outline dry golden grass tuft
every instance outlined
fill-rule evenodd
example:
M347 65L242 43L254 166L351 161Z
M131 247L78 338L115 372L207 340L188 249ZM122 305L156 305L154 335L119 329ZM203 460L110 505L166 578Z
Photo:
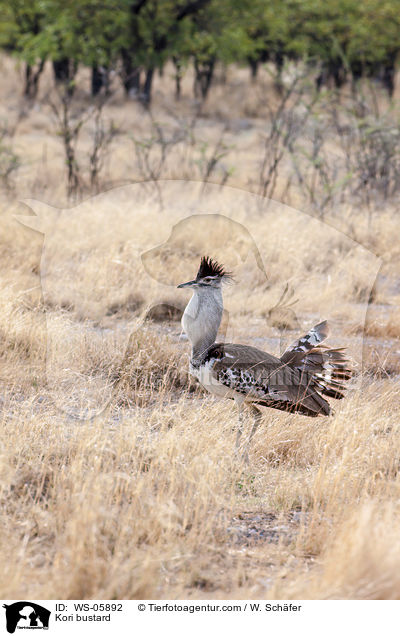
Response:
M30 222L46 236L18 224L12 215L28 213L16 200L29 195L65 207L62 153L44 101L23 116L13 141L26 158L12 193L1 200L0 375L0 500L3 514L0 526L0 595L14 598L398 598L400 594L398 537L400 480L399 291L397 278L399 218L394 207L372 214L350 205L324 223L274 200L266 204L242 189L249 184L260 158L263 96L257 89L242 99L247 80L241 70L231 81L231 98L221 99L227 89L221 84L204 107L201 130L210 147L222 125L228 124L228 141L235 143L233 188L184 181L122 187L61 211L33 202ZM233 404L213 400L187 378L188 342L182 338L179 317L189 295L174 286L195 276L199 257L207 252L235 272L236 284L225 288L225 338L252 344L275 353L320 320L330 319L334 346L347 346L359 365L353 388L332 417L311 419L267 410L251 446L248 466L234 457L236 414ZM149 122L138 108L116 94L104 110L121 128L109 162L109 183L139 178L128 133L149 135ZM169 177L182 179L197 159L177 147L165 166ZM165 80L157 78L154 114L171 125ZM19 105L7 59L1 83L9 104ZM176 108L180 117L191 114L191 100L184 98ZM250 118L244 129L230 114ZM83 157L90 141L84 132L80 151Z
M373 337L395 339L400 339L400 309L387 307L382 315L374 320L368 321L365 327L365 335Z

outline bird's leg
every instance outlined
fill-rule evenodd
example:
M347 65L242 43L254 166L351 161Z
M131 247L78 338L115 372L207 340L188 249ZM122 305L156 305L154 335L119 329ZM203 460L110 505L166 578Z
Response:
M254 422L248 440L248 445L250 445L252 439L257 429L260 424L262 418L262 414L260 410L256 407L253 405L249 405L249 407L254 418Z
M241 402L237 402L238 412L238 424L236 440L235 447L237 453L238 448L239 448L241 436L243 431L243 407Z
M245 463L249 463L249 459L248 450L250 446L251 441L260 423L262 416L261 411L256 407L250 404L249 407L252 414L254 418L254 422L249 436L243 453L243 460Z

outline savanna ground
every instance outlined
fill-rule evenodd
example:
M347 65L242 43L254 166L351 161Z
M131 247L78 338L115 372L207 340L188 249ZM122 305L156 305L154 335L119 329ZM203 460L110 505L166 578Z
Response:
M200 110L191 97L191 76L184 77L182 100L174 103L167 71L156 82L152 116L117 90L102 108L104 130L112 131L100 176L91 185L104 193L90 199L90 157L95 123L87 116L78 138L79 187L75 202L67 201L63 147L51 101L57 100L48 71L35 105L22 102L13 60L1 58L2 119L13 132L2 141L21 163L4 181L2 197L0 341L1 413L1 594L3 598L301 598L392 599L400 597L400 421L400 350L399 221L396 176L388 175L390 192L380 191L385 172L377 168L374 186L354 187L358 166L332 123L339 113L344 137L353 125L350 88L339 97L328 93L319 96L306 120L304 102L312 89L306 86L300 103L290 94L284 104L265 69L254 86L245 70L231 69L218 81ZM234 457L236 414L233 403L215 400L189 381L187 370L189 345L181 335L180 316L188 295L175 286L194 277L200 256L207 253L234 270L236 284L225 288L225 339L251 344L276 352L322 319L330 319L333 345L347 346L357 365L352 387L331 418L310 418L267 410L251 445L248 465ZM377 87L365 88L362 117L397 125L396 98L391 105ZM73 107L86 116L88 101L83 70ZM20 201L28 198L39 219L24 220L46 235L22 226L13 216L33 214ZM274 133L274 117L281 107L285 114ZM282 139L282 130L290 133L295 146ZM346 172L345 155L353 164L351 176ZM374 156L387 147L383 144L369 152ZM274 202L257 197L262 193L274 196ZM273 168L280 147L283 155ZM218 214L226 218L196 216Z

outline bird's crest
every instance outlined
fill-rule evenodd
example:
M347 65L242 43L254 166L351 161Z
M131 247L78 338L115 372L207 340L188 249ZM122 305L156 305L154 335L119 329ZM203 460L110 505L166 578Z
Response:
M217 276L224 279L228 280L232 280L232 273L225 271L224 267L216 261L209 257L203 256L201 259L199 269L197 273L197 279L204 278L208 276Z

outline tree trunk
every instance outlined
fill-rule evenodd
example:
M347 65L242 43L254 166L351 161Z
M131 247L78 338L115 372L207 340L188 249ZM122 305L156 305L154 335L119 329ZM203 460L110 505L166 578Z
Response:
M132 61L132 56L128 50L124 49L121 51L122 63L122 68L121 77L125 91L126 95L131 98L135 98L139 97L140 93L140 68L135 66Z
M394 93L395 85L395 57L389 61L384 63L383 68L383 83L388 92L390 98L392 98Z
M181 90L182 68L182 64L179 57L175 56L172 58L175 69L175 100L179 100L181 96Z
M76 74L78 65L76 61L69 58L61 58L63 59L53 61L53 69L56 83L60 84L64 84L67 88L68 94L72 95L74 91L74 78Z
M91 89L91 93L93 97L94 97L100 93L103 88L105 95L110 95L109 69L95 64L92 66Z
M346 81L346 70L340 60L331 60L328 62L323 62L321 70L316 80L316 85L318 92L324 84L329 87L333 80L334 88L340 89ZM352 69L352 79L355 81L362 76L362 68L355 65Z
M250 68L251 72L251 77L252 81L255 81L257 77L259 68L259 60L250 58L249 61Z
M337 63L332 63L330 72L333 78L335 87L339 89L343 86L346 80L346 72L341 62L335 62Z
M96 64L92 66L91 87L91 94L93 97L99 94L103 86L103 77L100 69Z
M200 63L195 57L194 61L195 71L195 76L194 93L196 98L201 97L204 102L208 94L211 84L213 76L215 64L215 57L211 57L206 61Z
M151 99L152 84L154 72L154 68L149 68L148 70L147 68L145 80L143 88L143 92L141 95L141 99L147 108L150 105Z
M277 91L280 95L283 91L282 73L284 65L284 56L282 51L278 49L275 53L274 57L274 61L276 69L276 74L274 84Z
M45 61L43 58L36 69L31 65L27 64L25 71L25 75L24 96L31 99L37 97L38 85L39 79L44 67Z

